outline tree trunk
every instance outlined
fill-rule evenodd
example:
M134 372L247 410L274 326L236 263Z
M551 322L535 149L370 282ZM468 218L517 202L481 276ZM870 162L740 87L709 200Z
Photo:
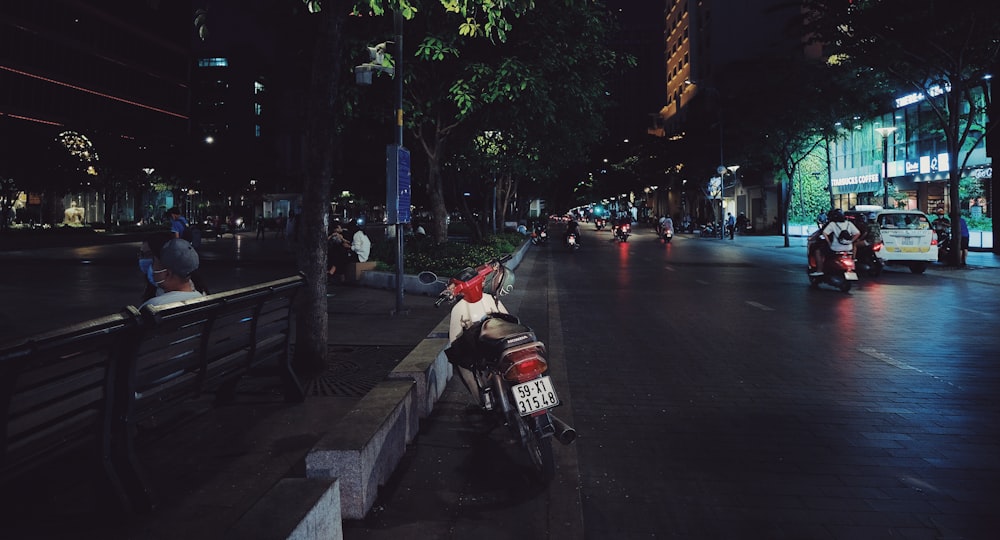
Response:
M949 176L948 192L951 205L950 211L952 235L951 240L952 245L948 265L957 266L961 263L961 216L962 202L959 197L959 182L961 173L956 167L952 167ZM955 158L954 154L951 158Z
M342 40L343 10L336 6L328 6L318 14L322 18L312 60L312 70L307 96L306 157L306 173L302 194L302 213L296 217L297 239L290 239L296 251L296 260L307 281L306 288L300 295L298 304L295 364L307 377L321 372L326 368L327 356L328 322L326 291L326 262L327 250L325 222L330 192L337 117L337 90L341 69L340 53Z
M435 134L430 144L423 144L428 158L428 183L427 188L430 202L432 217L429 234L436 243L442 244L448 242L448 212L445 202L443 181L439 157L443 147L443 138Z

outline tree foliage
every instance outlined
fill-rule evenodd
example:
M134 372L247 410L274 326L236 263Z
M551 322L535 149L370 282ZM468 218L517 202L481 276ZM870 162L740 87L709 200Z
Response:
M399 16L414 18L423 11L443 7L448 21L455 21L452 33L471 34L502 42L510 26L509 21L525 13L532 5L531 0L447 0L420 2L405 0L359 0L353 3L349 12L342 4L332 2L321 4L315 0L304 0L305 7L317 18L308 79L305 95L306 111L305 138L307 142L303 179L303 211L297 219L298 233L296 252L298 263L308 280L307 292L297 320L298 336L296 348L296 363L306 371L316 373L326 366L328 326L326 295L326 221L335 154L336 136L344 119L339 115L345 24L348 15L382 15L390 11ZM442 225L446 216L440 215Z
M428 159L428 191L434 217L428 233L440 243L446 240L445 218L448 204L463 208L465 187L482 195L492 193L494 175L498 180L499 218L502 222L507 205L523 184L539 184L539 178L552 177L552 172L584 157L587 146L599 136L603 91L614 56L606 46L605 25L598 8L588 2L569 1L535 6L531 18L523 18L505 32L502 44L467 39L441 28L441 18L428 13L407 24L419 45L405 86L409 126ZM501 133L506 149L504 170L497 174L483 174L481 166L477 178L469 179L473 164L497 160L482 153L475 143L486 132ZM447 170L447 164L464 164L464 169Z

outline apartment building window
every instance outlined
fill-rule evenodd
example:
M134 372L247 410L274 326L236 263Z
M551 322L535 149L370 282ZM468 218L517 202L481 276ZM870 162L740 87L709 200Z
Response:
M224 57L214 57L210 58L203 58L199 59L198 64L199 67L228 67L228 59Z

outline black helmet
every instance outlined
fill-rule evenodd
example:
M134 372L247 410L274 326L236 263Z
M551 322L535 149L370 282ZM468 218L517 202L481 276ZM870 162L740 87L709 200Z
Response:
M515 279L513 272L504 265L499 265L497 269L492 272L485 277L483 283L483 291L496 297L501 297L507 295L512 291Z
M846 221L845 213L840 209L835 208L830 211L828 215L828 220L836 222L842 222Z

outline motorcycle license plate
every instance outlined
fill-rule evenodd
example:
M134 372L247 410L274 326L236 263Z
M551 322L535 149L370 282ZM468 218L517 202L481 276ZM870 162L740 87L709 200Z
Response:
M544 376L524 383L515 385L511 388L520 416L525 416L544 409L555 407L559 402L549 376Z
M845 272L845 278L852 281L854 280L858 280L858 276L857 276L856 272Z

